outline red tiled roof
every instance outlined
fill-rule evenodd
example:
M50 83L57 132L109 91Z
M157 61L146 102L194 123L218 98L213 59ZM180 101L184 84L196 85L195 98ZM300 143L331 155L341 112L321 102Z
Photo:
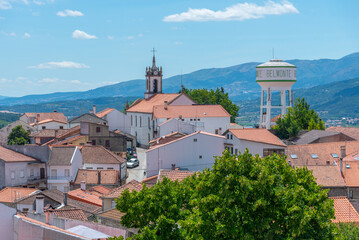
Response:
M121 164L126 162L126 160L108 150L102 146L98 145L94 146L83 146L81 150L81 151L83 158L83 162L86 163L107 164Z
M55 146L66 145L71 145L73 142L74 141L84 138L84 139L88 137L84 135L78 135L76 136L67 138L67 139L60 141L56 141L56 140L51 142L47 142L46 145L50 144Z
M359 215L358 213L350 202L347 198L347 197L342 196L344 197L331 197L329 198L334 200L335 217L336 218L332 220L332 222L337 223L346 223L350 222L359 223Z
M359 128L349 127L340 127L332 126L326 129L327 131L340 132L348 136L357 140L359 140Z
M276 122L280 117L281 119L281 114L278 115L271 119L272 124L273 123L277 123Z
M229 129L228 131L232 133L233 135L239 139L248 141L255 142L263 143L273 145L285 147L286 145L277 137L266 129L260 128L246 128L244 129Z
M169 134L156 139L150 141L149 143L151 147L158 145L164 144L172 141L183 137L187 134L176 132L173 133Z
M67 123L67 121L63 121L54 119L47 119L43 120L37 123L39 125L46 123L53 122L57 122L65 124Z
M73 199L98 206L102 207L102 200L99 198L104 194L99 193L96 191L91 191L87 190L85 191L80 188L73 190L68 192L68 197Z
M343 161L343 173L345 181L348 187L359 187L359 161Z
M156 184L157 183L158 175L156 175L146 178L144 180L143 179L141 183L145 183L148 188L149 188Z
M98 216L117 221L121 221L123 215L124 217L125 213L121 213L120 211L115 208L111 209L105 211L98 214Z
M82 181L86 181L87 184L103 184L114 185L118 184L119 180L119 171L117 170L97 170L79 169L74 183L79 185ZM99 180L99 172L100 174L100 183Z
M111 112L115 110L114 108L107 108L95 114L97 117L102 118Z
M186 178L187 177L192 175L196 173L195 171L179 170L171 170L161 169L159 172L159 180L160 180L165 177L171 179L169 180L174 181L178 180L179 182Z
M34 133L30 134L30 137L52 137L54 138L59 136L66 132L68 130L62 129L44 129L39 131L38 131Z
M115 198L119 197L124 190L129 189L130 192L135 191L141 191L142 189L142 184L135 180L133 180L117 188L112 189L112 191L107 194L103 195L102 198Z
M65 218L78 220L82 221L86 221L88 220L84 213L82 209L77 209L72 208L68 209L56 209L49 211L52 212L55 216Z
M154 118L178 118L182 115L182 118L196 118L219 117L230 117L231 115L220 105L171 105L167 106L167 110L163 105L161 106L154 106L154 110L153 112Z
M39 116L39 120L40 122L44 120L51 119L67 123L67 119L63 113L59 112L49 112L47 113L26 113L22 114L25 115L30 118L31 117L37 118L37 116Z
M159 105L164 105L164 102L167 101L168 103L174 100L181 95L179 94L157 94L148 99L139 100L137 104L136 102L132 105L131 105L127 112L135 112L152 113L153 111L153 107Z
M90 191L95 191L103 195L105 194L109 194L107 193L111 192L111 189L101 185L97 185L99 186L95 186L90 189Z
M36 162L40 161L36 159L31 157L17 152L6 148L1 146L0 147L0 159L6 162L33 162L38 161Z
M0 202L15 203L13 202L18 201L23 198L27 197L40 191L40 190L34 188L30 188L12 187L6 187L0 191Z
M316 183L325 187L342 187L346 186L344 179L341 174L339 166L335 165L319 165L317 166L306 166L308 170L312 171L313 176L316 178ZM303 166L297 166L300 167L305 167Z

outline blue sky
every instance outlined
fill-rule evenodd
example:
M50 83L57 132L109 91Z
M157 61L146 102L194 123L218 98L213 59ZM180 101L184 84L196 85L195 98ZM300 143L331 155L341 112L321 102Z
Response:
M272 48L275 48L275 57L283 59L303 59L340 58L345 55L359 51L359 19L358 15L359 1L355 0L339 1L340 0L293 1L215 0L178 0L174 1L154 0L105 0L0 0L0 95L11 96L19 96L60 91L80 91L127 80L144 78L145 67L151 64L152 56L150 50L154 47L158 50L156 54L158 64L163 66L165 78L182 73L187 73L204 68L225 67L252 61L264 62L272 57Z

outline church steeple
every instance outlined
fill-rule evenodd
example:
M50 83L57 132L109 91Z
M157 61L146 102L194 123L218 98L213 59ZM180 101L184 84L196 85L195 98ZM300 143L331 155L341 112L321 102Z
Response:
M153 50L151 50L153 53L152 67L146 67L146 90L144 98L147 99L154 95L158 93L162 93L162 67L157 67L156 64L155 53L156 51L153 47Z

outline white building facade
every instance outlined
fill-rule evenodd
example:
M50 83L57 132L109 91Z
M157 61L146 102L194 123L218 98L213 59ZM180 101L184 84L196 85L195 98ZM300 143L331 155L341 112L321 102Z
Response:
M211 168L215 161L214 156L221 156L224 149L224 136L198 131L194 133L168 143L156 146L146 151L147 169L147 178L158 174L160 169L170 169L174 167L178 167L181 169L185 169L193 171L198 171L203 170L206 168Z
M130 134L131 132L130 117L116 109L112 108L108 108L96 114L99 117L107 121L107 122L109 126L109 130L112 131L119 130Z

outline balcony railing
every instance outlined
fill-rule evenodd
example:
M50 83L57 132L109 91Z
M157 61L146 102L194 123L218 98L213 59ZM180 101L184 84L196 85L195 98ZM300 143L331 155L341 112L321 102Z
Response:
M71 178L70 176L50 176L49 175L48 180L69 180L70 182Z

